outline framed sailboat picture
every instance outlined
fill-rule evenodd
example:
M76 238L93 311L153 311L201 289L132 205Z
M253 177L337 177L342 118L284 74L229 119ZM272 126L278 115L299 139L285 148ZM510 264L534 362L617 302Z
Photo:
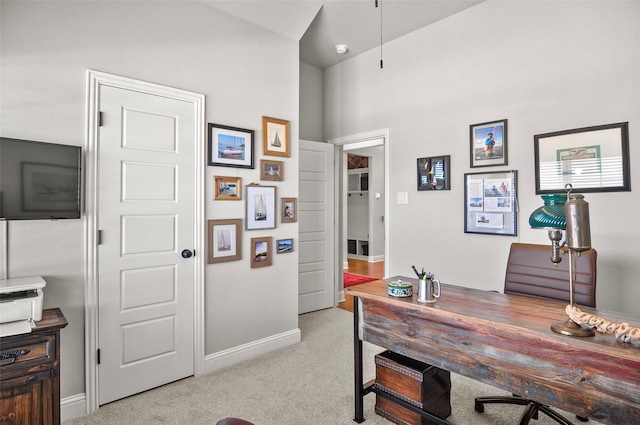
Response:
M246 202L247 209L246 218L246 230L267 229L275 228L276 224L275 216L276 212L275 204L276 204L276 186L247 185Z
M215 190L215 200L242 200L242 180L240 177L214 176Z
M208 165L215 166L222 166L254 169L254 130L250 130L210 123L208 125Z
M289 121L263 116L263 154L266 155L288 157L290 156Z
M242 219L225 219L221 220L208 220L208 264L240 260L242 251L241 247L242 239Z
M261 178L259 179L263 180L278 181L283 181L284 177L284 166L283 161L278 161L262 159L260 161Z

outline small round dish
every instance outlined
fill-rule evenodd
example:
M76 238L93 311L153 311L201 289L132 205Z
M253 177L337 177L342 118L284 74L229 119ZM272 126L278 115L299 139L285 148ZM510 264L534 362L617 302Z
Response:
M411 297L413 294L413 285L409 282L405 282L401 280L396 280L398 281L393 281L388 283L388 295L395 297Z

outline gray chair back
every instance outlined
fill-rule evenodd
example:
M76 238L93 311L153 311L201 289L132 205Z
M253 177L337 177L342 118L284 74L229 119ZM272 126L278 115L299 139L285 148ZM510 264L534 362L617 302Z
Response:
M508 294L514 294L538 298L549 298L569 302L569 253L564 254L561 262L557 264L551 263L551 244L547 245L518 243L512 243L506 270L504 292ZM575 303L583 306L596 307L596 271L597 253L595 249L590 249L575 257L573 267L575 279Z

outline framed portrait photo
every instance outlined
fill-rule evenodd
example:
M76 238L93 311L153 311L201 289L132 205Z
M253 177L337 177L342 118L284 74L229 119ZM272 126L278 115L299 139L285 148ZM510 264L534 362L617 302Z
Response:
M286 223L297 222L297 198L281 198L281 222Z
M251 238L251 268L256 268L270 266L272 265L272 237L257 237L255 238Z
M222 220L208 220L208 264L240 260L242 251L242 219L226 219Z
M263 124L262 128L263 132L263 151L264 155L290 157L290 155L289 121L270 117L263 116L262 120Z
M276 186L248 185L246 191L246 205L247 209L246 216L246 224L247 230L266 229L275 228L276 224Z
M507 119L476 124L470 126L470 168L503 165L508 165L508 159L507 155L508 151L507 136Z
M575 192L599 192L630 191L630 168L628 122L617 123L534 135L535 181L536 194L547 194L564 192L566 184L570 184Z
M239 177L215 176L214 179L215 193L214 200L242 200L242 179Z
M262 159L260 162L260 168L261 180L278 181L283 181L284 177L284 163L281 161L268 160Z
M254 169L254 130L245 129L216 124L208 123L208 165L215 166L222 166Z

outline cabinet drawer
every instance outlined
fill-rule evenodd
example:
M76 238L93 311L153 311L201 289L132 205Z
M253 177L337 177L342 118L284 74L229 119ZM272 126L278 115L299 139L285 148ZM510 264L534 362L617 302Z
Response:
M21 335L22 338L7 339L3 339L0 349L0 376L5 378L13 371L18 369L22 370L26 368L30 369L36 366L54 362L56 354L55 339L53 334L51 335L41 335L37 337Z

